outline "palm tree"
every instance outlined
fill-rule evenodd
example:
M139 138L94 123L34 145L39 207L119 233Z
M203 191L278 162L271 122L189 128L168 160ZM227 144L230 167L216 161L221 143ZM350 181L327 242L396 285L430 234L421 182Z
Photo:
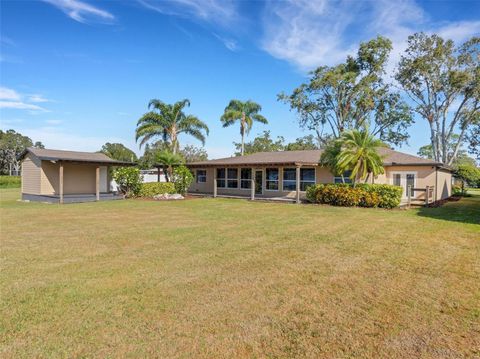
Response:
M184 133L192 136L205 144L205 134L208 135L209 131L208 126L194 115L187 115L182 111L185 107L190 105L190 101L186 99L179 101L172 105L168 104L156 99L152 99L147 107L155 109L143 115L137 122L136 135L136 142L141 138L140 147L153 138L159 136L165 141L168 142L173 153L176 154L179 147L178 138L179 134Z
M244 155L244 140L245 134L249 133L252 127L254 121L256 121L264 124L268 123L267 119L258 113L262 110L260 105L254 102L249 100L245 102L240 101L235 99L231 100L227 107L225 108L224 113L221 118L221 122L223 123L223 127L227 127L239 121L240 123L241 145L241 155Z
M169 151L164 150L158 153L155 158L157 162L158 163L162 164L164 168L164 173L166 174L166 178L167 182L170 182L173 178L173 168L175 165L179 165L184 163L184 158L179 155Z
M350 178L354 181L358 179L367 181L369 175L377 176L384 173L383 159L378 152L378 148L385 147L384 143L369 133L368 129L361 130L353 129L354 130L345 131L341 136L339 140L341 144L341 149L337 159L337 167L342 172L347 170L351 170L351 174Z

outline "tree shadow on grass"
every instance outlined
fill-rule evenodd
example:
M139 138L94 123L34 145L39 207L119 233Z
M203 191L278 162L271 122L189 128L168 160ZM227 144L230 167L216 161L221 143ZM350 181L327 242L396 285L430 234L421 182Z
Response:
M457 201L448 202L439 207L423 207L419 209L418 214L420 216L443 220L474 224L480 225L480 195L474 193L471 197L465 197Z

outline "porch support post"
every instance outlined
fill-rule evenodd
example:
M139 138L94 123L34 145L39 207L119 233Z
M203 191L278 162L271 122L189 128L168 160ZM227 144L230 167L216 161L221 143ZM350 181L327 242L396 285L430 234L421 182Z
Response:
M217 196L217 172L216 168L213 168L214 174L214 180L213 197L216 198Z
M255 200L255 168L252 167L251 170L251 199L252 201Z
M63 163L61 162L59 162L59 190L60 200L60 204L63 204L64 202L64 170Z
M296 202L297 204L300 203L300 167L302 166L297 165L296 168Z
M99 201L100 199L100 166L96 166L96 201Z

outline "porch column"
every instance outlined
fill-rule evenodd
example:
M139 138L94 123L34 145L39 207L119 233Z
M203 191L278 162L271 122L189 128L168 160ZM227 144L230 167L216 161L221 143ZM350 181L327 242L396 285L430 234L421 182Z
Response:
M63 204L64 202L64 172L63 163L61 162L59 162L59 190L60 200L60 204Z
M100 199L100 168L98 165L96 168L96 201L99 201Z
M217 196L217 173L216 168L213 168L214 174L214 178L213 185L214 183L213 193L213 197L216 198Z
M251 199L252 201L255 200L255 168L251 168Z
M297 165L296 170L296 202L297 204L300 203L300 168L302 167Z

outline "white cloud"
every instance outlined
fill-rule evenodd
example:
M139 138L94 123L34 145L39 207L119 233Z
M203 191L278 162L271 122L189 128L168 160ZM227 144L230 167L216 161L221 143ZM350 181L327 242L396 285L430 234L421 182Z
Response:
M393 49L387 70L391 73L401 54L406 49L408 36L419 31L434 32L446 38L450 38L458 42L463 40L480 32L480 21L464 22L452 22L440 24L432 23L427 13L413 0L401 0L355 1L344 0L335 2L326 0L306 1L290 1L271 2L266 5L263 18L264 34L262 44L263 49L275 57L288 61L303 71L312 69L321 65L332 65L344 60L347 55L355 52L360 42L369 40L379 35L385 36L392 40Z
M42 107L37 105L29 102L44 102L49 101L40 95L35 95L27 96L27 99L25 100L23 95L19 93L15 90L10 88L4 87L0 87L0 109L8 109L27 110L33 113L41 111L42 112L49 112L48 110ZM41 99L43 101L37 101Z
M20 100L20 96L15 90L8 88L4 87L0 87L0 100Z
M212 34L217 38L217 39L221 41L226 48L231 51L234 52L239 50L239 47L237 41L233 39L229 38L223 37L215 33Z
M58 8L64 12L68 16L74 20L80 22L80 23L97 22L111 23L115 19L114 15L107 11L101 9L82 1L76 0L42 0Z
M47 112L48 110L39 106L22 102L18 101L0 101L0 108L7 109L32 110L30 111L42 111Z
M33 95L29 95L28 98L30 102L38 103L51 102L49 101L51 100L47 99L41 95L37 94L31 94Z
M235 1L231 0L172 0L168 1L162 0L138 0L138 2L146 8L166 15L170 15L187 18L193 17L203 21L224 25L231 24L237 17L237 7Z

